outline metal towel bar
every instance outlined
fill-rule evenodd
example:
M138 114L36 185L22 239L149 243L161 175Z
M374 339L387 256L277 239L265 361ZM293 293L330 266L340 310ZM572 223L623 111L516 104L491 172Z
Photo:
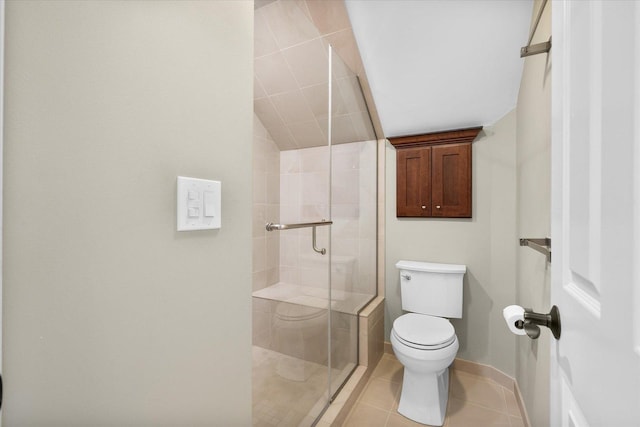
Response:
M330 221L321 220L323 221L317 222L304 223L286 224L282 224L266 223L266 231L277 231L290 229L305 228L312 227L312 246L314 251L323 255L327 254L326 253L326 248L316 248L316 227L330 225L334 222Z
M521 246L527 246L545 255L548 262L551 262L551 238L521 238L519 241Z
M542 53L549 52L551 48L551 38L546 42L539 43L534 45L531 45L532 40L541 18L542 14L547 3L547 0L543 0L543 2L539 10L534 24L531 30L527 44L527 46L522 47L520 53L521 58Z
M327 221L323 220L319 222L300 223L288 224L284 224L266 223L266 231L277 231L291 229L304 228L331 225L334 221Z

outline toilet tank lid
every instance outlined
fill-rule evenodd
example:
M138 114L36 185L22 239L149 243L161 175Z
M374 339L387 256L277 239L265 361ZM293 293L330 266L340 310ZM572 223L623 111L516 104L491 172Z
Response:
M466 273L466 266L464 265L451 264L433 263L426 262L412 261L401 260L396 263L396 268L403 270L416 271L440 273Z

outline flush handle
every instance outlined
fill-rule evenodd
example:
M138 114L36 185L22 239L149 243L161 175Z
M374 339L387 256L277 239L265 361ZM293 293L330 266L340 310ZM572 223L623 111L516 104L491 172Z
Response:
M412 280L411 279L411 275L407 274L402 274L401 277L408 281Z

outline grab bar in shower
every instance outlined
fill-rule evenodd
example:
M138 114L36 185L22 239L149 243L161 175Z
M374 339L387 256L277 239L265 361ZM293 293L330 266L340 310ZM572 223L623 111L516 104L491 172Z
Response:
M304 223L286 224L282 224L266 223L266 231L277 231L290 229L305 228L312 227L312 246L314 251L323 255L327 254L325 248L316 248L316 227L321 226L330 225L334 222L330 221L323 220L319 222Z

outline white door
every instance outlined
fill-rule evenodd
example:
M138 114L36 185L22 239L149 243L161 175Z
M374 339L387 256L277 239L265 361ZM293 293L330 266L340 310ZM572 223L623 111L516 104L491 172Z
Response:
M551 426L640 426L640 1L553 1L552 18L552 240L553 250L551 302L559 307L563 334L551 346Z
M3 141L4 93L4 44L5 22L5 0L0 0L0 427L2 424L2 408L1 410L3 388L2 387L2 364L3 366L2 357L2 287L3 265L2 246L3 248L3 218L2 214L3 210Z

